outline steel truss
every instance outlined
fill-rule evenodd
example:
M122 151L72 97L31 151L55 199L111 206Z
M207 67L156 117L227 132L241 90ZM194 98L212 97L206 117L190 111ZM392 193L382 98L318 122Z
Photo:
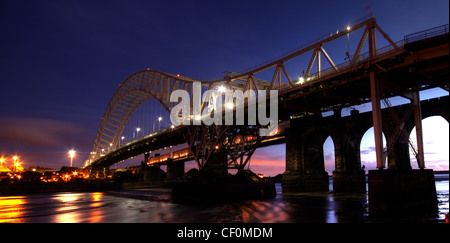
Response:
M282 94L303 88L312 87L326 77L349 71L358 63L369 61L382 53L377 53L376 40L375 34L376 30L391 44L389 50L398 48L398 43L394 43L376 23L375 18L369 16L349 28L345 27L285 55L280 58L241 73L229 73L223 79L202 83L202 86L211 89L223 86L230 90L268 90L277 89ZM168 113L177 104L170 101L170 94L175 90L179 89L186 90L192 98L194 84L197 80L178 75L147 69L133 74L120 84L110 101L103 116L91 153L87 161L86 166L94 162L108 151L116 149L121 135L130 117L141 104L150 98L158 100ZM217 146L221 149L226 149L229 154L229 164L241 169L246 166L261 140L255 133L260 127L241 128L226 126L210 126L188 126L187 133L183 135L200 169L204 168L208 160L215 151ZM353 56L348 62L337 65L326 51L324 45L361 28L365 29ZM285 63L309 52L312 51L312 55L301 80L295 81L285 68ZM255 140L228 145L223 141L237 138L243 135L239 133L255 136ZM274 72L270 81L259 79L254 75L274 67ZM332 68L322 70L321 60L322 54ZM367 39L369 40L369 54L360 54ZM372 87L374 104L380 100L376 90ZM311 71L317 59L317 72L312 75ZM377 131L381 131L381 122L379 127L375 124ZM380 136L375 136L379 146ZM379 105L374 111L379 112ZM374 79L372 85L377 85ZM302 70L302 66L296 70ZM203 102L202 108L206 107Z

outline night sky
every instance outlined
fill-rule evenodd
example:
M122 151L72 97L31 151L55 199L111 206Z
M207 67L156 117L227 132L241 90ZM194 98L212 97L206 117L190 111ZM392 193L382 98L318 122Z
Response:
M120 83L136 71L149 68L203 80L211 80L222 76L224 71L241 71L267 61L310 41L331 32L373 12L379 26L395 41L403 39L404 35L449 23L449 0L379 1L360 0L354 1L196 1L147 1L129 0L125 1L71 0L57 1L0 0L0 155L8 159L18 153L25 168L36 165L53 168L68 164L67 150L74 148L80 153L74 160L74 166L81 166L91 149L103 114L110 99ZM263 157L272 161L284 160L284 146L276 146L269 155L269 150L261 150L255 157L255 167ZM283 161L268 165L281 171L285 165ZM446 157L448 169L448 146Z

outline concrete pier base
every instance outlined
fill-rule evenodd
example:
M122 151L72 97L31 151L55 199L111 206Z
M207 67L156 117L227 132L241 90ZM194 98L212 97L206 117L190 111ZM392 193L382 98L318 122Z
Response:
M333 191L336 192L362 193L366 193L366 185L365 172L364 170L360 170L352 173L347 173L343 171L333 171Z
M143 182L147 182L153 184L160 184L161 182L161 177L160 166L143 166L142 168L141 166L140 177L140 181Z
M328 176L326 172L322 173L309 174L305 173L293 172L285 172L282 177L282 193L301 192L329 191L329 181Z
M412 214L433 213L437 212L437 199L434 174L432 170L371 170L368 177L369 195L369 215L389 214L392 215L405 213Z
M196 177L189 181L175 184L172 189L172 200L179 203L201 201L201 202L212 201L220 201L232 199L258 199L276 197L276 191L274 183L272 182L261 180L257 175L250 171L241 171L234 175L218 175L211 171L201 171Z
M172 162L167 164L167 176L163 184L166 186L171 186L179 182L184 181L185 177L185 171L184 173L185 167L184 163L180 162Z

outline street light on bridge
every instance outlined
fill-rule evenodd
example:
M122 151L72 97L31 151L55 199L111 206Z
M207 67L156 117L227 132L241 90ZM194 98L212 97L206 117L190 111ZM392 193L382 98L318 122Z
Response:
M350 46L349 39L349 35L351 28L350 26L347 26L347 35L348 45L348 49L347 56L350 61L351 54L350 56Z
M123 146L123 140L126 138L123 136L121 136L121 140L119 145L120 146L118 147Z
M224 93L228 90L227 89L226 87L222 85L223 86L219 86L218 88L218 92L220 93Z
M160 115L158 118L159 126L158 132L159 131L161 130L161 122L163 119Z
M140 136L138 135L141 129L139 126L137 129L136 127L136 139Z

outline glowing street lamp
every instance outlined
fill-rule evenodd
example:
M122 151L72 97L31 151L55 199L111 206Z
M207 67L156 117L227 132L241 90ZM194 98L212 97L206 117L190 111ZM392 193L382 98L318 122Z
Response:
M137 129L136 127L136 140L139 136L139 133L141 129L139 126ZM134 134L133 135L134 137Z
M224 86L219 86L218 89L219 93L225 93L227 90L228 89Z
M348 48L347 56L350 61L350 46L349 39L349 35L351 28L350 26L347 26L346 30L347 29Z
M161 129L161 121L164 119L160 116L158 117L159 127L159 132Z
M70 158L71 158L70 168L71 166L72 168L73 159L76 153L76 151L75 150L70 150L68 153Z
M15 156L13 156L14 166L14 172L17 172L18 168L21 166L20 162L17 162L17 161L19 158L17 155Z
M120 142L119 147L122 146L123 146L123 140L126 138L123 136L121 136L121 138Z
M5 161L5 160L2 156L0 159L0 171L1 173L4 169L3 165Z
M16 172L17 168L17 167L19 163L16 163L16 162L18 158L18 156L13 156L14 171Z

